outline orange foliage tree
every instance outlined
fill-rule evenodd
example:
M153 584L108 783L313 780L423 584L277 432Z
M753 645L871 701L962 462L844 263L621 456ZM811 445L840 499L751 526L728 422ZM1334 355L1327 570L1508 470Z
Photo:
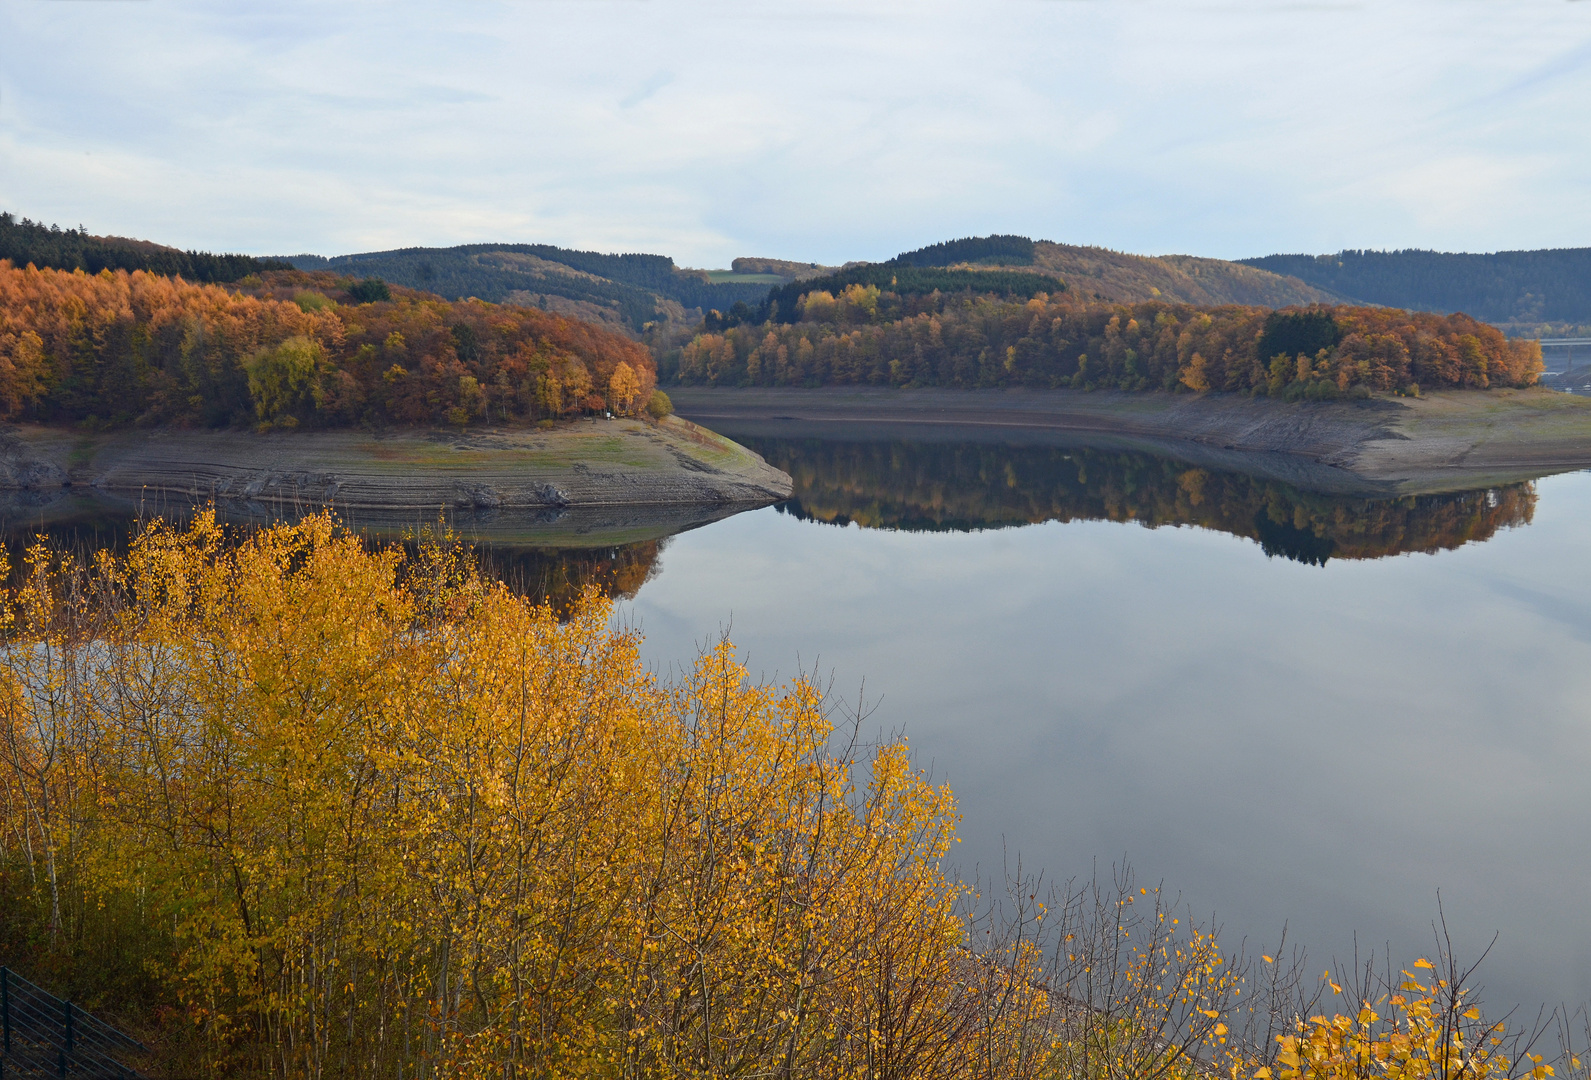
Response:
M1201 309L1187 304L1080 302L1065 292L1021 302L968 294L900 295L854 284L840 294L808 293L794 323L745 324L695 336L671 360L670 375L688 383L742 385L869 384L902 386L1013 387L1239 392L1326 399L1344 394L1443 388L1519 387L1533 385L1542 369L1538 343L1505 339L1501 332L1462 314L1447 315L1363 307L1320 307L1277 310L1236 305Z
M615 370L626 365L642 396L655 384L655 368L646 349L619 334L539 310L468 301L454 303L400 289L393 300L356 305L334 276L279 272L232 289L139 272L82 273L14 267L0 261L0 418L115 425L133 422L215 426L250 423L281 425L418 424L552 418L603 408Z

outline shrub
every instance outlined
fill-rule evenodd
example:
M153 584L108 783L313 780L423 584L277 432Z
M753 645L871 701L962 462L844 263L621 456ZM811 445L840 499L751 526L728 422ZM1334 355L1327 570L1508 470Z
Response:
M649 415L659 420L673 413L672 401L666 393L660 390L654 390L650 396L646 408Z

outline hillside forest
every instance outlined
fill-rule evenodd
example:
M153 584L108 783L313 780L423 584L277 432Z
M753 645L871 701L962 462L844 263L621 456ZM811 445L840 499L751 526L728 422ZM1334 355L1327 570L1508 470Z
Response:
M0 263L0 418L111 427L132 423L189 426L309 426L463 424L513 419L550 420L605 409L627 414L647 407L656 379L648 350L626 335L537 309L474 301L452 302L373 281L288 270L246 276L231 289L138 271L69 272Z
M1238 392L1313 399L1382 391L1417 393L1423 388L1519 387L1534 384L1542 368L1538 343L1506 340L1501 332L1464 315L1445 316L1380 308L1315 306L1280 310L1235 305L1207 308L1161 302L1080 302L1067 292L1037 293L1025 300L963 292L910 293L872 284L850 284L837 293L815 287L798 298L792 323L775 318L701 332L659 364L663 378L708 385L795 385L864 384L897 386L1012 387Z
M139 270L162 275L181 275L186 281L220 283L234 282L248 275L289 267L286 262L259 259L243 255L185 251L145 241L91 235L81 229L64 229L23 218L19 220L10 212L0 212L0 260L9 260L13 265L70 270L81 269L93 274L103 270Z
M1249 266L1289 276L1351 300L1403 308L1443 312L1462 311L1521 336L1583 336L1591 334L1591 247L1477 254L1410 250L1345 250L1332 255L1281 254L1243 260Z
M571 250L543 244L479 244L445 248L413 248L326 258L310 255L293 255L286 260L301 270L325 270L361 278L372 277L457 300L468 298L546 308L639 334L651 323L685 321L687 310L730 310L736 303L760 304L769 286L712 282L705 272L679 269L667 255L615 254Z

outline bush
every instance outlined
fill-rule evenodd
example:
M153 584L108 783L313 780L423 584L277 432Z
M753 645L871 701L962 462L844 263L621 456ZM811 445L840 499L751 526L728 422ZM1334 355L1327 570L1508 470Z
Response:
M668 395L661 390L654 390L647 403L646 410L654 419L660 420L673 412L672 402Z
M594 589L566 621L476 574L457 548L369 550L322 516L230 541L208 513L185 533L155 525L125 555L83 567L43 551L8 614L10 647L0 652L0 791L0 832L0 927L33 942L38 967L124 981L109 1003L153 1015L185 1015L209 1046L205 1075L619 1076L603 1064L629 1059L633 1076L811 1075L829 1061L860 1077L880 1027L914 1029L937 1055L957 1026L958 887L938 870L954 834L949 790L928 785L898 743L847 757L830 752L828 710L811 684L756 685L724 640L673 685L660 685ZM916 989L886 1003L870 993L885 978ZM95 595L88 607L57 600Z

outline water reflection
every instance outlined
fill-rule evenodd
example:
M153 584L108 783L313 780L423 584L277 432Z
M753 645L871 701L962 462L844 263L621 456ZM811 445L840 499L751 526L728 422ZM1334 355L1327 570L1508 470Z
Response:
M1529 524L1537 502L1533 481L1466 492L1381 498L1353 497L1304 491L1279 480L1205 468L1142 451L1101 448L742 437L746 443L795 479L795 497L779 509L800 519L908 531L966 531L1058 521L1095 520L1139 523L1148 527L1191 525L1256 540L1268 554L1319 566L1331 559L1370 559L1408 552L1436 552L1491 538L1499 529Z
M658 574L667 538L579 547L555 547L484 541L446 526L416 526L403 531L352 528L371 548L396 542L413 556L424 543L464 544L486 577L504 582L514 592L565 614L588 587L616 601L633 599L643 584ZM104 551L121 556L153 516L90 505L77 514L61 517L44 524L0 517L0 547L7 557L9 569L8 588L18 587L27 571L27 550L42 540L52 549L86 563L96 551ZM294 518L293 514L276 514L251 524L226 525L226 535L239 542L262 522ZM192 507L180 513L168 507L165 520L183 521L191 514Z
M1389 943L1400 959L1425 954L1438 891L1470 957L1503 933L1486 971L1493 1002L1591 999L1591 938L1582 931L1591 839L1591 575L1583 541L1591 527L1591 475L1581 473L1457 494L1381 497L1318 494L1279 471L1262 477L1131 448L738 436L795 478L797 498L781 509L745 513L673 536L567 532L588 546L463 530L490 572L525 594L562 605L589 584L626 599L619 616L644 630L643 657L671 672L726 626L759 676L814 670L871 707L875 731L907 731L918 760L954 786L964 818L956 858L963 871L998 869L1009 853L1061 880L1124 857L1224 922L1231 939L1273 944L1281 926L1327 961L1360 943ZM124 514L53 521L50 533L82 550L125 547L137 518ZM40 524L20 513L3 533L14 561ZM1450 553L1416 561L1379 558L1414 551Z

